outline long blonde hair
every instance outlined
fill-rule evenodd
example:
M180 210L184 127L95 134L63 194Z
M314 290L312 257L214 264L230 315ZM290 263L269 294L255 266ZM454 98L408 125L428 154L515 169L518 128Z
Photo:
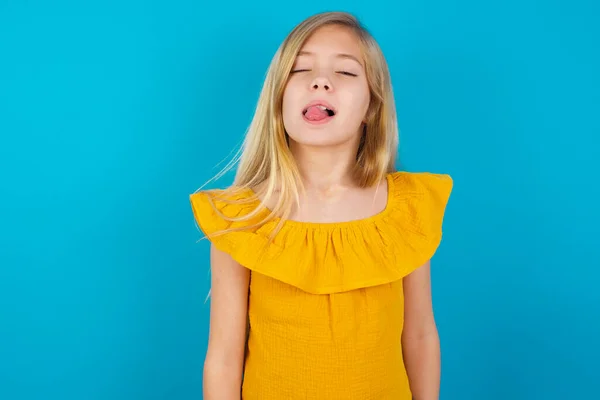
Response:
M269 210L268 215L260 224L279 217L280 221L275 231L279 229L288 217L303 188L298 169L289 147L282 115L282 101L285 88L296 57L305 42L317 29L329 25L337 25L351 29L358 38L364 58L366 74L371 96L371 102L367 113L365 129L357 154L353 176L358 186L367 187L378 183L390 172L394 172L398 142L398 132L395 105L390 75L385 58L377 42L355 16L344 12L326 12L311 16L300 23L288 34L271 61L254 114L242 147L233 160L213 179L217 179L239 163L233 185L226 190L208 191L221 201L232 202L255 202L260 199L258 208L246 215L235 218L220 214L225 219L231 221L243 221L253 218L262 211ZM249 192L253 195L240 200L233 200L234 195L241 191ZM271 199L276 199L272 208L266 208ZM219 212L213 201L213 208Z

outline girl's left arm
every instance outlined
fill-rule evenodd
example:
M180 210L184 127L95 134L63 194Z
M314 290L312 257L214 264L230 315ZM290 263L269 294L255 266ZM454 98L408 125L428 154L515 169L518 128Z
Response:
M433 312L431 292L430 269L429 261L422 266L404 278L405 315L402 342L405 363L414 400L439 400L439 395L441 368L440 342Z

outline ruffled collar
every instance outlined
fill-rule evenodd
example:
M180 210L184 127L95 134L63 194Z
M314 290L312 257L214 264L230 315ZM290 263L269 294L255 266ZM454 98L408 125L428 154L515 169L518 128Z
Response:
M394 172L387 175L388 190L387 203L382 211L372 216L352 221L327 223L286 220L272 242L268 237L279 222L277 218L257 228L232 231L224 235L211 237L213 244L219 249L230 254L237 262L253 271L281 281L313 294L328 294L388 283L402 278L426 262L433 256L441 241L443 216L453 183L448 175L425 173ZM210 204L207 193L199 192L190 196L194 214L199 226L206 235L228 228L243 228L244 224L251 225L254 221L231 223L220 218ZM232 204L215 200L216 207L224 214L230 217L240 216L252 210L257 204ZM241 197L251 195L240 193Z

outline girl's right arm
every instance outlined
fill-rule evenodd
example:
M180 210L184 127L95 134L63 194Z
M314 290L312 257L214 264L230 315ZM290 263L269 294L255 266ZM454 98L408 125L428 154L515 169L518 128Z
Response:
M240 400L246 338L248 293L250 272L234 260L227 254L211 246L211 292L210 321L208 347L204 365L203 382L203 392L205 400Z

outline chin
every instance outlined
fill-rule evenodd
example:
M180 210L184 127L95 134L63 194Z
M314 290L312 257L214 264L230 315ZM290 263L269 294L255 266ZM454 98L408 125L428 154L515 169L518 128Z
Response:
M350 145L355 141L353 136L342 135L332 132L327 132L327 130L307 130L309 131L298 132L288 135L291 141L295 142L295 145L311 147L337 147L345 145Z

